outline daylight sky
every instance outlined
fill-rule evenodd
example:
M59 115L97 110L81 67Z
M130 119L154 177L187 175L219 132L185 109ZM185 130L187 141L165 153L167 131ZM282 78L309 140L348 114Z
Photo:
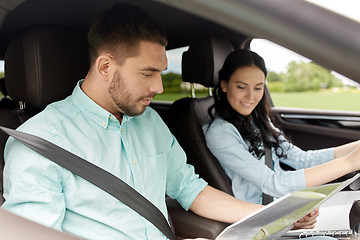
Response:
M301 60L304 61L310 61L295 53L288 50L282 48L275 44L268 42L254 41L251 46L251 49L259 53L264 59L266 63L269 70L274 71L279 73L285 71L288 63L294 60L297 61ZM333 11L337 12L355 20L360 22L360 16L359 12L360 6L360 0L308 0L308 1L319 5ZM182 52L186 50L186 48L182 48L177 50L168 52L168 59L169 63L167 72L174 72L181 73L181 58ZM0 72L4 72L4 66L3 61L0 61ZM280 56L273 62L273 55Z
M260 54L264 59L266 63L268 69L275 72L280 73L285 71L289 62L294 61L292 60L299 61L310 62L310 60L289 50L283 48L275 44L268 41L262 40L254 40L251 45L251 49L256 52ZM308 1L321 6L328 9L344 15L356 21L360 22L360 16L359 12L360 6L360 0L308 0ZM338 74L334 72L334 75L342 79L346 82L350 84L347 78ZM272 60L274 55L277 56L276 61Z

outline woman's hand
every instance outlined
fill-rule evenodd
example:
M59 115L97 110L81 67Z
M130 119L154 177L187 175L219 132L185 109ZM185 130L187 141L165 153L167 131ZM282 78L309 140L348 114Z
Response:
M291 230L304 229L311 229L315 227L315 223L317 222L317 219L316 219L319 215L319 208L317 208L317 209L313 211L307 215L296 222L294 224L294 228Z

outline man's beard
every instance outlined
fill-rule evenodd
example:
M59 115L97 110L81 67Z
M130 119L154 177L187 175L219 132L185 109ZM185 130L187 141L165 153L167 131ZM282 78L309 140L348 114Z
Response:
M131 95L131 90L129 89L123 84L122 83L118 72L116 72L109 88L108 91L113 101L117 106L121 113L126 115L129 116L136 116L141 115L145 110L147 105L143 105L139 103L143 98L151 98L155 97L156 93L151 93L147 96L140 97L136 99L132 96ZM139 106L141 107L139 110Z

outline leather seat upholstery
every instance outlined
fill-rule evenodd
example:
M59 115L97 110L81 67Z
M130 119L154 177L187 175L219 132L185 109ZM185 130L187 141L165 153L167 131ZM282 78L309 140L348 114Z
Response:
M233 195L230 182L223 169L207 147L201 125L211 120L207 109L215 102L212 96L201 98L183 98L174 102L171 107L169 125L171 131L187 154L187 161L195 167L195 171L212 186L227 193ZM218 81L218 72L222 66L228 54L233 51L233 47L230 42L212 37L208 37L200 40L194 44L190 45L188 51L184 52L182 58L182 76L184 82L197 83L207 87L213 87L217 85ZM193 237L201 237L214 239L228 224L200 217L190 211L186 212L174 201L168 198L167 202L170 215L172 220L176 235L184 238Z
M75 29L63 26L49 25L39 25L30 27L24 30L17 36L16 36L7 49L5 57L5 70L6 84L8 95L13 99L25 103L25 107L13 110L9 109L0 109L0 125L14 129L41 110L50 103L62 99L71 94L78 80L85 77L89 67L88 60L88 54L86 34ZM1 153L0 162L1 171L0 176L0 205L2 204L3 182L2 170L4 165L4 160L3 153L5 144L8 137L5 133L0 132L0 149Z
M170 127L172 132L180 144L187 154L188 162L194 166L196 172L212 186L229 194L233 194L229 179L216 159L212 154L207 147L201 125L211 120L207 109L214 103L213 97L195 98L188 97L176 101L172 104L171 111L171 122ZM233 47L230 42L212 37L208 37L197 42L190 46L188 50L183 53L182 64L182 76L184 82L197 83L205 87L215 87L218 82L218 72L221 68L228 54L233 51Z

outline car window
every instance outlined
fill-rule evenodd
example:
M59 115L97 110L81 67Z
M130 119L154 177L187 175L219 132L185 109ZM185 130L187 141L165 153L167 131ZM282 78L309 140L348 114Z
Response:
M0 79L5 77L4 70L4 61L2 60L0 60ZM1 100L4 96L4 95L0 89L0 98Z
M182 56L183 52L187 51L189 47L183 47L181 48L173 49L167 51L168 65L167 70L162 73L164 92L156 96L154 100L159 101L167 101L172 102L178 99L185 97L191 97L191 87L190 83L183 82L181 72L181 68ZM208 89L198 84L195 84L196 97L199 97L208 95Z
M271 98L275 107L290 107L314 109L355 111L360 111L360 84L333 71L325 68L312 61L298 54L269 41L262 39L253 39L250 44L250 48L264 58L268 70L267 83Z
M5 73L4 75L4 61L2 60L0 60L0 78L4 77Z

